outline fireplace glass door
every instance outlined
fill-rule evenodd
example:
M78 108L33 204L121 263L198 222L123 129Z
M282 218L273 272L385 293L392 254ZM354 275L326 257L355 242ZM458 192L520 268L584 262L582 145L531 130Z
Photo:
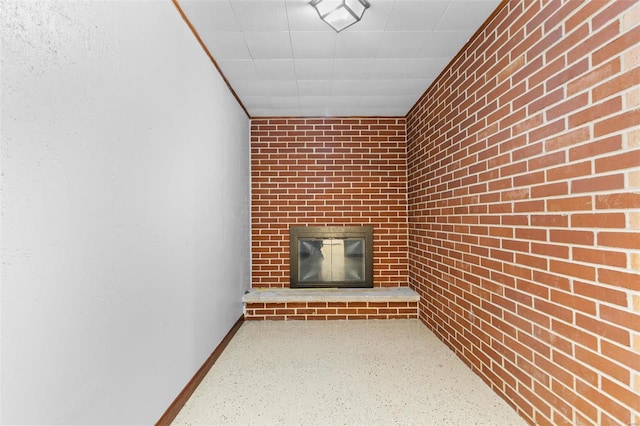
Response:
M365 277L365 267L364 254L365 242L364 238L335 239L305 238L299 241L299 261L298 270L300 283L308 282L325 281L329 282L340 281L363 281Z
M371 251L372 238L362 229L371 227L295 227L300 229L296 230L292 229L291 265L292 272L291 287L372 287Z

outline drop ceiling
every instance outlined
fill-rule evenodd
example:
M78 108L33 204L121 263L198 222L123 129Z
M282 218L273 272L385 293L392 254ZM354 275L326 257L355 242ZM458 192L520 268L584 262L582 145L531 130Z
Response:
M278 116L404 116L443 69L498 6L501 0L372 0L361 21L338 34L322 21L308 0L177 0L179 4L251 117Z

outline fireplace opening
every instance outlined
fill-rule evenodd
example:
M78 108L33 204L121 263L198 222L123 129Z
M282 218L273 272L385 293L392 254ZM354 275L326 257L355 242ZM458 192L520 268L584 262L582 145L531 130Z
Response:
M346 288L373 288L373 226L291 226L290 231L290 288L317 288L324 287L331 288L335 287Z

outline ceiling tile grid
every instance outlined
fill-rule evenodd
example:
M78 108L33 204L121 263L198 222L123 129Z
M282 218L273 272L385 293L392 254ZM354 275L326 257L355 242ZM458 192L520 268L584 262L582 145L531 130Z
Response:
M449 62L499 4L501 0L372 0L361 21L338 34L321 20L309 0L179 0L179 4L250 115L254 117L277 116L404 116Z

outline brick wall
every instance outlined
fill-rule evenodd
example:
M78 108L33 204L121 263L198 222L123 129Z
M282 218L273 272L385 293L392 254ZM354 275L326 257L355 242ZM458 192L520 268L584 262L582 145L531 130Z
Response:
M410 283L421 295L421 318L437 335L528 420L542 424L640 424L640 132L640 3L636 1L512 1L506 5L429 89L407 117L410 272Z
M275 118L252 120L251 133L252 190L252 287L289 287L289 225L374 225L374 286L379 287L408 285L407 211L406 186L406 124L404 118L330 119Z

